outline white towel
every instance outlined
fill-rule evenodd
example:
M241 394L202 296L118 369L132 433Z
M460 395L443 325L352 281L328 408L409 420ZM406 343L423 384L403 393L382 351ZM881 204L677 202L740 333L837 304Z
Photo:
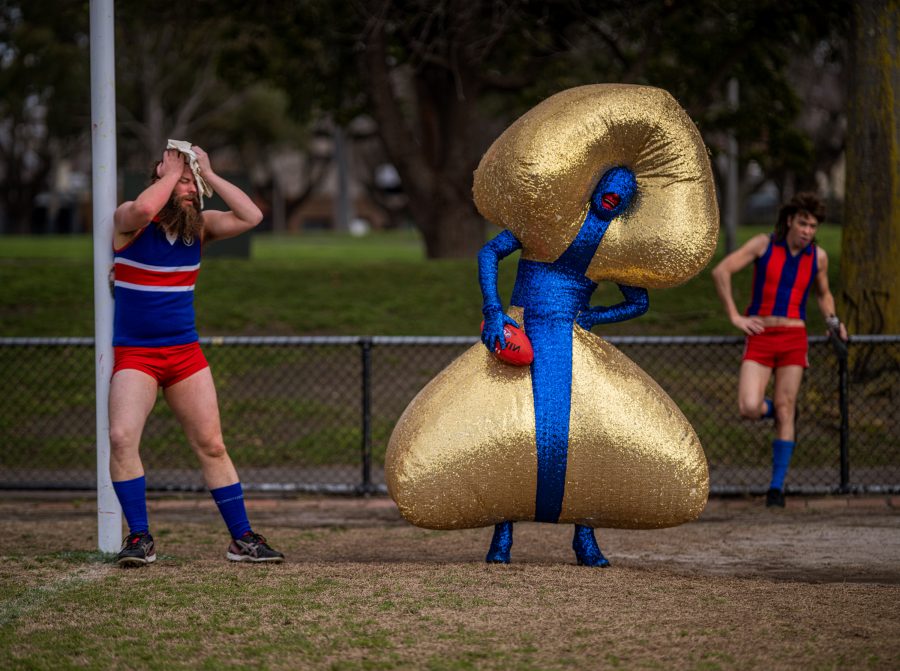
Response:
M188 157L191 170L194 176L200 200L201 210L203 206L203 196L210 197L215 193L201 175L199 163L196 154L193 152L191 143L187 141L168 139L166 149L174 149L184 154Z

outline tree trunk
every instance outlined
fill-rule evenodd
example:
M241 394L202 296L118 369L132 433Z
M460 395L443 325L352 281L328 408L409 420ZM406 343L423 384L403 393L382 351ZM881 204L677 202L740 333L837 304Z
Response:
M853 4L850 57L850 93L848 97L847 182L841 264L841 290L838 296L841 317L854 334L900 334L900 273L896 272L900 255L900 124L898 118L900 83L900 0L861 0Z
M484 241L484 224L471 201L472 176L479 153L472 147L472 128L477 122L473 107L478 92L466 86L468 80L461 66L453 72L424 65L405 82L406 98L395 91L395 82L388 65L384 17L373 16L370 20L365 53L361 57L362 72L367 82L373 111L385 150L400 176L414 221L424 238L427 258L474 258Z
M13 163L18 168L11 173L3 187L2 197L6 207L6 216L8 220L8 228L4 232L19 234L34 233L32 219L35 209L35 199L46 187L46 182L49 171L48 161L43 155L39 155L40 168L29 171L19 162ZM22 175L27 175L27 179L22 179Z
M462 258L475 259L484 241L485 235L485 223L470 202L456 200L442 204L434 203L428 212L419 213L412 207L425 243L426 257L430 259L439 258Z

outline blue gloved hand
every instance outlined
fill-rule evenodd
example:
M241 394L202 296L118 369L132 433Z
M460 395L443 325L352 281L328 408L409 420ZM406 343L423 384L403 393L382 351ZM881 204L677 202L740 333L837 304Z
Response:
M590 331L593 326L603 323L610 323L613 321L611 313L611 308L604 306L594 306L579 313L577 317L576 322L581 328Z
M513 319L498 309L491 309L486 312L481 337L482 342L489 351L493 354L497 348L499 342L499 349L505 349L506 345L506 341L504 333L504 326L508 324L519 328L519 324Z
M497 288L498 270L499 261L520 248L521 244L510 231L504 230L493 239L484 245L478 255L479 283L482 295L482 313L484 317L481 339L489 351L494 353L497 342L501 350L506 348L504 329L506 324L518 327L517 323L503 312Z
M594 325L599 324L611 323L623 321L637 317L645 313L649 306L649 299L647 290L639 287L633 287L619 284L619 288L626 300L613 306L595 306L580 312L576 320L579 326L589 331Z

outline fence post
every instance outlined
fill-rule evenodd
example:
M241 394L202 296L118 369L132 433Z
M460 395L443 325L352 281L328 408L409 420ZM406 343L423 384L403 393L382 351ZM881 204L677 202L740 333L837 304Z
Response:
M828 339L831 343L839 363L839 406L841 418L840 423L840 478L839 493L849 493L849 420L848 397L848 367L849 343L842 340L836 332L829 330Z
M849 492L849 414L848 383L848 352L846 346L839 353L839 400L841 417L840 438L840 492L845 493Z
M360 494L367 495L373 492L373 487L371 479L372 453L371 408L371 357L372 341L371 337L361 337L359 341L362 359L362 482L360 488Z

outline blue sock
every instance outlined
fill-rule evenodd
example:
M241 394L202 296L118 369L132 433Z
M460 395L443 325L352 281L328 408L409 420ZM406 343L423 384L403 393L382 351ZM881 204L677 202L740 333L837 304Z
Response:
M774 418L775 414L774 409L774 404L772 400L768 398L764 398L764 402L766 405L766 411L762 414L761 419L767 419Z
M146 502L146 490L145 475L134 479L112 483L118 499L129 526L129 533L145 532L149 530Z
M211 494L215 501L232 537L238 539L251 529L246 511L241 483L237 482L234 484L210 490Z
M796 442L777 439L772 442L773 457L772 458L772 478L770 488L774 488L779 490L783 490L785 478L794 448Z

